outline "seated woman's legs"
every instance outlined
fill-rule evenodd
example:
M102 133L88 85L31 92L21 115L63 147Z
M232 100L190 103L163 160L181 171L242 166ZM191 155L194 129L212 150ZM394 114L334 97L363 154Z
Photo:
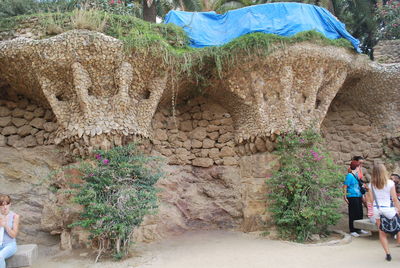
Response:
M5 260L10 257L14 255L16 253L17 249L16 243L10 243L0 247L0 268L6 268L6 265Z

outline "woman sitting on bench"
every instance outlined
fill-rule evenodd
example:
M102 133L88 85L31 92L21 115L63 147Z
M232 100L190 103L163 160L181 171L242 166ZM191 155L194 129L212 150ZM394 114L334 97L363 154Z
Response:
M11 211L10 212L10 207L11 199L8 195L4 195L0 194L0 268L5 268L6 266L5 259L9 258L15 254L17 250L16 239L15 239L18 233L19 222L20 216Z

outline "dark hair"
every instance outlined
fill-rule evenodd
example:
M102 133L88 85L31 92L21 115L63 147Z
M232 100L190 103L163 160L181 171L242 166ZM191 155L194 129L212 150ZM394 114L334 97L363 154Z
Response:
M399 175L395 173L394 173L390 175L391 177L394 176L398 178L399 179L400 179L400 175Z
M354 161L351 161L350 165L350 169L353 170L355 170L359 165L360 167L360 163L358 161L352 160Z
M364 157L360 156L353 156L352 160L355 161L365 160L364 159Z
M3 205L5 202L6 204L7 205L11 203L11 199L9 195L0 194L0 205Z

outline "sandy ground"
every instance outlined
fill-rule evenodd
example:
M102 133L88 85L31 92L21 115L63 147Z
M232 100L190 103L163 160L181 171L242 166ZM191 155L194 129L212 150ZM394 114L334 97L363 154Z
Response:
M49 250L43 254L33 268L64 268L81 267L86 268L99 267L103 268L116 267L171 268L255 268L278 267L345 267L400 267L400 248L395 247L394 240L391 238L391 250L393 259L390 263L384 260L385 254L379 243L377 235L366 237L354 238L350 244L330 246L303 245L281 241L269 240L259 236L227 231L200 231L191 232L159 242L137 246L133 257L121 262L114 263L107 261L95 264L89 258L86 253L78 252L69 253L69 255L52 252Z

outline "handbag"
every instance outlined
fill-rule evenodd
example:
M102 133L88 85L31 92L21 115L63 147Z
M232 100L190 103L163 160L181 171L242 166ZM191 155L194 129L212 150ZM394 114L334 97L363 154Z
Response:
M361 194L364 195L367 191L365 187L363 186L363 182L357 177L352 173L351 173L358 182Z
M394 217L390 219L384 216L383 213L380 213L380 224L379 229L386 233L392 234L393 235L397 234L400 230L400 218L397 212ZM381 212L380 209L372 184L371 185L372 193L379 212Z

